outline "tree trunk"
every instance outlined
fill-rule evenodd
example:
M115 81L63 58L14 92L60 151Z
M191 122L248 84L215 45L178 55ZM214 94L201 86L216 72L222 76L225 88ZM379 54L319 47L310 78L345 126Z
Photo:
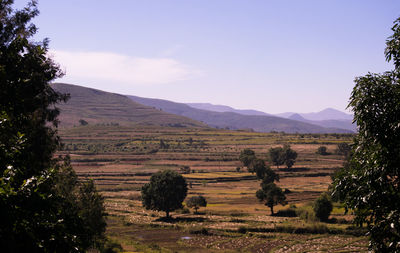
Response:
M274 205L270 206L271 212L271 216L273 216L274 215L273 206Z
M166 210L166 218L170 218L169 211L170 210Z

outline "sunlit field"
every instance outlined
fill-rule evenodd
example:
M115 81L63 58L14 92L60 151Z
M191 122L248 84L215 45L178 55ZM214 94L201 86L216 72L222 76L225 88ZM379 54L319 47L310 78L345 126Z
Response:
M335 153L338 143L349 143L354 136L347 134L301 134L267 133L206 129L139 127L103 126L87 126L60 130L65 149L60 154L69 154L74 168L81 178L90 178L95 180L98 189L104 196L108 215L108 235L121 243L126 251L163 251L168 252L183 251L206 252L229 251L256 252L367 252L367 241L362 232L351 225L352 215L344 214L344 210L339 204L335 204L331 217L332 222L322 224L311 217L296 217L271 216L270 209L256 199L255 193L260 187L260 181L242 165L238 159L240 151L246 148L254 150L259 158L268 159L268 150L272 147L288 144L299 154L295 164L291 169L269 165L280 175L278 186L285 190L288 205L274 207L275 212L289 210L303 210L306 216L307 210L312 210L312 203L322 192L327 191L332 181L331 176L343 163L344 157ZM170 169L180 172L183 166L190 166L191 172L183 175L186 179L189 187L188 196L203 195L207 201L207 207L201 207L198 214L194 214L192 209L185 207L172 213L172 220L163 219L166 213L147 210L142 207L140 196L140 189L149 179L151 174L160 170ZM327 146L328 155L318 155L316 152L319 146Z

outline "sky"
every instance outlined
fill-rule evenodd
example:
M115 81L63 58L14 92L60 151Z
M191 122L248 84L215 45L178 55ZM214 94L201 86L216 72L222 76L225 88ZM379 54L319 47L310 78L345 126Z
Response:
M396 0L161 0L116 0L112 1L98 0L39 0L38 6L40 13L33 21L39 29L34 40L50 39L50 54L65 72L65 76L55 82L64 82L121 94L163 99L186 103L208 103L231 106L238 109L254 109L270 113L293 112L306 113L331 108L345 111L354 85L354 78L371 72L378 73L393 69L392 64L385 61L384 52L386 39L392 34L391 28L395 20L400 17L400 1ZM28 1L16 0L14 6L20 10Z

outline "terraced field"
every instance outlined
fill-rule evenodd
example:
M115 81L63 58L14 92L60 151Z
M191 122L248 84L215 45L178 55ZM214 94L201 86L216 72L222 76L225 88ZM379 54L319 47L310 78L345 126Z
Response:
M108 234L120 242L126 251L159 251L172 252L176 251L213 252L221 251L264 252L358 252L367 251L366 238L353 231L350 222L351 216L343 214L343 209L337 203L331 217L341 221L324 224L307 221L298 217L282 217L270 216L269 208L257 201L255 194L261 183L238 162L239 152L247 147L253 149L258 157L266 159L269 148L289 144L298 154L298 158L293 168L289 169L272 167L280 176L279 186L287 191L288 206L276 206L275 211L291 208L309 208L311 202L327 189L331 182L331 174L343 164L343 157L335 154L337 144L343 142L351 142L353 136L345 134L308 134L260 133L209 129L165 128L147 126L135 127L109 126L86 126L59 130L65 145L61 155L69 154L74 168L80 177L94 179L98 188L105 197L109 219ZM208 205L195 215L187 207L172 214L173 220L163 220L164 213L146 210L141 206L140 195L141 186L148 181L152 173L165 169L180 171L183 166L189 166L191 170L189 174L183 174L189 185L188 197L201 194L207 199ZM323 156L316 154L317 148L324 145L331 154Z

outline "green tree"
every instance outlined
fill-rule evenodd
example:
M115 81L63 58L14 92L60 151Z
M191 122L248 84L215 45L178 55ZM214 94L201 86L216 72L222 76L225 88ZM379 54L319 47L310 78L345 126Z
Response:
M185 178L181 175L174 171L168 170L164 170L156 173L151 176L150 182L144 185L141 190L142 202L143 206L147 209L166 212L166 217L169 218L170 217L169 212L177 209L182 208L182 201L186 198L188 187Z
M349 144L345 143L339 143L337 146L336 152L338 155L342 155L346 157L348 157L350 154L351 150L351 146Z
M291 145L284 145L283 150L283 159L286 166L290 169L294 164L297 158L297 152L291 149L290 146Z
M269 157L273 165L276 165L278 169L280 167L279 166L284 164L289 168L291 168L294 164L297 157L297 152L296 152L290 148L290 145L285 145L282 147L270 148L269 153Z
M354 120L359 130L354 142L352 155L344 170L340 172L334 183L335 195L345 202L347 208L355 210L356 219L359 224L366 221L369 231L371 248L379 252L400 252L400 246L400 126L400 22L397 18L392 29L394 34L387 39L385 54L388 61L393 60L394 70L379 74L370 73L366 75L355 79L355 86L351 94L349 106L354 111Z
M200 207L205 207L207 206L207 202L205 198L203 196L199 195L200 196L193 196L187 200L186 204L189 208L193 208L195 211L196 214L199 208Z
M239 156L239 160L241 161L244 166L249 167L249 166L254 159L256 159L256 156L254 151L250 149L245 149L243 150L242 150Z
M274 182L279 180L279 175L275 173L272 169L268 168L265 172L264 177L261 184L260 183L261 189L256 192L256 196L259 200L260 201L264 201L266 206L270 207L271 211L271 215L274 215L273 207L278 204L286 205L286 197L284 193L281 188L277 186Z
M285 205L287 204L286 197L281 188L276 185L275 183L271 183L265 184L261 184L262 189L258 190L256 193L256 197L261 201L265 202L266 206L270 207L271 211L271 215L274 215L273 207L278 204Z
M283 148L281 147L276 147L274 148L270 148L269 151L269 157L271 161L271 163L279 168L279 166L284 164L285 163L283 153Z
M333 208L332 202L328 194L326 193L322 193L315 201L313 205L313 209L315 213L315 216L321 220L322 221L327 221Z
M266 173L267 168L268 168L263 159L259 159L257 158L253 160L249 166L249 171L254 172L255 172L258 179L263 179Z
M268 167L265 171L264 178L263 176L262 183L265 184L274 183L275 181L279 182L279 175L275 173L272 169Z
M33 42L31 38L37 30L36 25L30 24L30 20L38 14L35 0L22 10L16 11L12 9L13 0L0 0L0 169L0 247L3 252L83 252L99 243L102 239L105 227L103 204L101 198L87 205L82 204L85 198L91 196L95 198L100 196L90 184L80 183L75 176L68 159L57 159L53 158L55 152L61 145L56 131L58 111L56 103L67 100L67 96L53 90L49 83L62 75L58 66L47 55L49 41ZM90 221L95 212L90 208L94 206L100 211L96 217L97 225Z

